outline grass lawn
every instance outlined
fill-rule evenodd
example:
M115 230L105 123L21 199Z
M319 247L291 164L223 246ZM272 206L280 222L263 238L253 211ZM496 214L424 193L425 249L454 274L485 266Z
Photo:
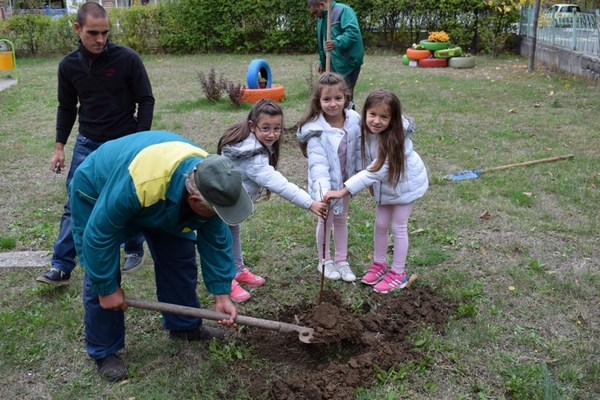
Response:
M399 363L386 371L373 364L373 381L355 389L355 399L600 399L600 260L600 118L600 86L584 78L547 71L539 66L533 74L526 73L527 59L518 56L478 57L475 69L415 68L402 65L399 54L368 54L354 93L358 112L371 89L386 87L398 93L405 114L415 117L414 145L429 170L430 190L416 205L409 224L410 240L407 273L420 275L413 289L376 296L369 286L328 281L325 288L339 294L342 305L361 314L365 301L375 305L383 295L399 302L412 301L415 290L423 290L457 306L439 330L417 323L403 339L412 342L421 362ZM131 309L126 312L127 344L121 355L130 364L129 380L117 383L104 381L85 351L81 298L82 269L76 269L67 288L56 289L34 282L43 268L7 268L0 273L0 399L276 399L271 389L275 380L313 367L308 356L280 346L275 349L295 360L289 363L267 359L243 340L244 328L229 333L224 343L187 343L171 341L161 327L160 313ZM55 176L48 165L54 147L56 107L56 70L59 58L17 61L19 83L0 92L0 250L51 250L66 197L63 175ZM251 293L253 298L239 307L240 314L277 320L301 304L316 305L321 277L316 269L315 216L274 195L270 200L258 202L255 214L241 226L245 261L269 282ZM212 69L235 83L245 83L246 69L255 56L229 55L144 57L156 99L153 129L170 130L192 139L212 153L227 125L244 120L252 106L234 107L226 97L216 104L205 100L197 74ZM306 160L299 151L293 127L306 109L309 92L307 81L315 80L315 55L268 55L274 82L286 89L284 145L279 170L293 182L306 186ZM359 276L371 263L374 205L366 190L351 201L349 216L349 262ZM155 300L152 261L148 256L141 268L124 276L123 287L130 296ZM473 180L451 181L442 178L449 174L546 158L573 153L572 159L488 172ZM202 302L212 309L212 297L201 283L197 290ZM65 151L70 157L76 126Z

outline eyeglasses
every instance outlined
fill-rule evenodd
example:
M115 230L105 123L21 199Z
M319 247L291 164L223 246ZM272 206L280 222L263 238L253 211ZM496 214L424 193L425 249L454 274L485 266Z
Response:
M268 133L272 132L275 134L279 134L282 132L282 128L280 127L271 128L271 127L264 126L262 127L256 127L263 133Z

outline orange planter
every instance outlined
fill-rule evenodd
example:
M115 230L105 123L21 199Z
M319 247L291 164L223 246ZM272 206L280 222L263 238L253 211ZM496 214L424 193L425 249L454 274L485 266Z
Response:
M408 48L406 52L407 57L412 60L419 60L429 58L432 54L432 52L428 50L417 50L410 48Z
M277 102L281 102L285 97L285 88L281 85L272 84L271 88L257 89L250 89L246 88L242 96L242 101L247 102L254 103L262 99L269 99L273 100Z

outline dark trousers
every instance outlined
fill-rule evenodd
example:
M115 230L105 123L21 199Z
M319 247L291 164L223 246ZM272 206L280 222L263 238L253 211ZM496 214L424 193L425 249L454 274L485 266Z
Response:
M64 206L64 211L60 223L59 234L54 244L54 252L51 261L52 267L60 270L66 273L70 273L75 268L76 264L75 260L76 252L71 229L71 214L70 201L68 198ZM78 135L76 141L69 170L66 181L67 193L69 185L77 168L87 157L91 153L101 146L103 142L94 141L82 135ZM140 234L125 243L124 246L126 254L143 254L143 247L144 237Z
M176 304L190 307L199 308L200 304L196 291L198 275L198 266L196 260L196 243L191 240L157 231L144 231L144 235L154 262L157 299L162 302ZM98 295L92 291L90 280L86 272L84 279L84 291L83 296L84 304L85 340L88 353L93 359L100 359L117 352L124 347L125 339L124 312L102 309L100 305ZM203 321L199 318L163 313L163 328L167 330L185 330L197 328Z

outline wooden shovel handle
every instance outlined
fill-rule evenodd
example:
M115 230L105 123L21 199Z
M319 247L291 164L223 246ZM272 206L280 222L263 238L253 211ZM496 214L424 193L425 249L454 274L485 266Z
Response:
M328 4L327 9L328 9L327 22L327 28L326 39L327 41L331 40L331 35L332 13L332 8L331 4L333 0L328 0ZM327 50L326 53L326 67L325 71L330 73L331 69L331 51Z
M216 321L230 318L229 314L206 309L197 308L178 305L167 303L150 301L132 298L124 298L127 305L132 307L169 313L207 319ZM282 332L292 332L306 329L310 329L295 325L274 321L239 315L237 315L235 322L242 325L257 327Z
M551 162L560 160L573 158L575 156L572 154L568 154L570 155L559 156L548 158L520 163L511 164L507 165L490 168L481 170L480 173L484 173L492 171L502 170L514 167L521 166L526 166L541 163Z

